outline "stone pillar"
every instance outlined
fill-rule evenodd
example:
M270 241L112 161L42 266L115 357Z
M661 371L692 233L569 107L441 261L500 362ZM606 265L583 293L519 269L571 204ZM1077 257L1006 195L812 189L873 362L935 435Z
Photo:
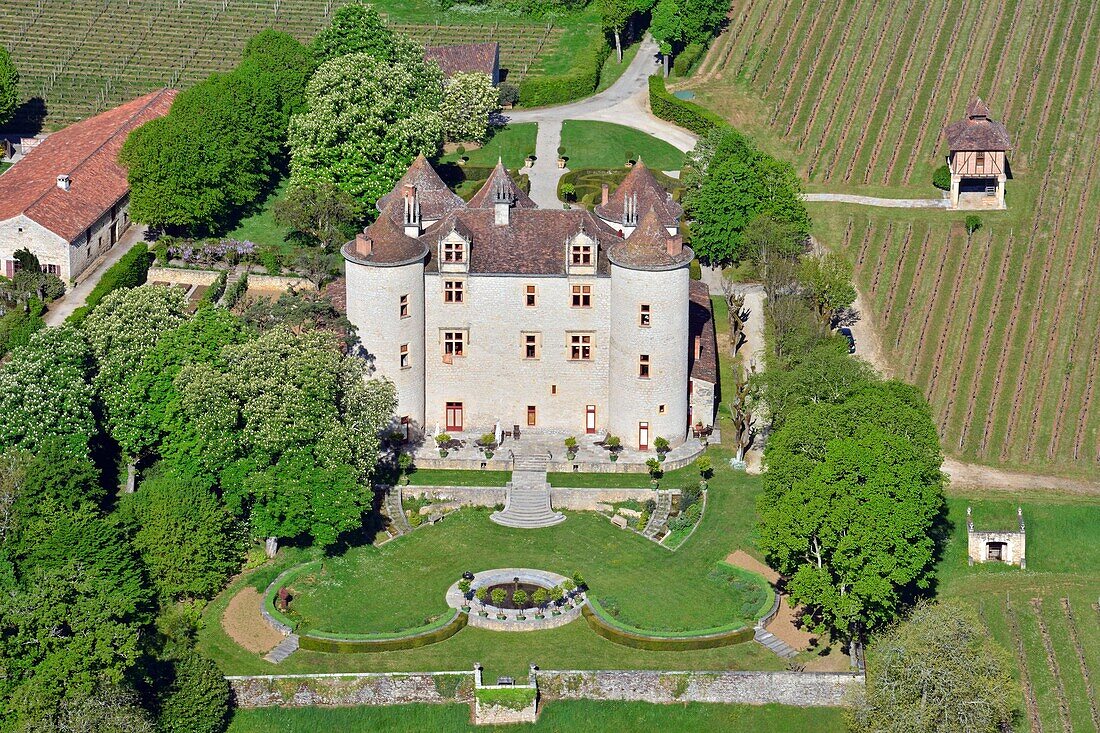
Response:
M951 188L950 192L951 200L951 208L958 208L959 202L961 176L957 174L951 174Z
M1005 200L1006 174L1000 174L997 178L997 196L999 208L1003 209L1007 208Z

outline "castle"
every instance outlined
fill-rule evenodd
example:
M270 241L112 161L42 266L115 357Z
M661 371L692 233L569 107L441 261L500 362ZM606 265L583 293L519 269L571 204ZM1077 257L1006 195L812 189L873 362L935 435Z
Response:
M377 374L391 379L398 392L398 418L408 438L427 433L491 433L496 426L571 434L613 434L633 449L648 450L659 435L674 445L684 441L691 426L712 426L715 407L716 349L707 286L689 279L692 252L677 233L682 210L640 161L611 195L606 187L594 213L582 208L539 210L499 162L482 188L466 203L448 188L427 160L420 156L392 190L378 201L379 218L342 248L346 264L347 313Z

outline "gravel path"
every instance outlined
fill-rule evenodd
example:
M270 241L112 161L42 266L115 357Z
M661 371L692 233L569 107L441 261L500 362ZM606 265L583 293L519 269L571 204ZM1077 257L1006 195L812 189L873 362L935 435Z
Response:
M949 208L950 202L947 198L935 199L896 199L837 193L806 193L801 196L805 202L834 202L851 203L870 206L892 208L932 208L945 209Z

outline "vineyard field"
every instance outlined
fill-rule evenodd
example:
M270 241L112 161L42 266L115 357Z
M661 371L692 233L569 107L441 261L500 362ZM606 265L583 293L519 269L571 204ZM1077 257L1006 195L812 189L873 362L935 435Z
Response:
M928 4L905 0L831 0L818 9L786 0L735 0L728 33L717 41L691 85L697 100L719 112L772 153L793 162L809 190L913 198L939 198L930 177L947 153L941 132L975 94L985 98L1013 136L1006 210L981 212L984 227L970 238L962 227L963 213L935 210L878 209L831 203L811 204L815 237L827 247L844 251L855 264L857 283L895 375L919 385L934 406L946 452L961 459L1029 471L1094 477L1100 465L1100 401L1095 386L1100 373L1100 178L1096 140L1100 129L1100 5L1072 0L933 0Z

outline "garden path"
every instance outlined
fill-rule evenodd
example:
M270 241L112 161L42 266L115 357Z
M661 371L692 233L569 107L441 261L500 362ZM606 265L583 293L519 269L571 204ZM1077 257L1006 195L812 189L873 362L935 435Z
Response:
M84 273L82 279L59 299L50 304L49 309L43 319L48 326L59 326L77 309L85 305L88 297L106 271L131 249L135 243L145 240L146 226L134 224L117 243Z
M805 193L801 195L805 202L832 202L851 203L876 207L897 208L935 208L946 209L950 207L950 202L947 198L933 199L909 199L876 197L838 193Z

